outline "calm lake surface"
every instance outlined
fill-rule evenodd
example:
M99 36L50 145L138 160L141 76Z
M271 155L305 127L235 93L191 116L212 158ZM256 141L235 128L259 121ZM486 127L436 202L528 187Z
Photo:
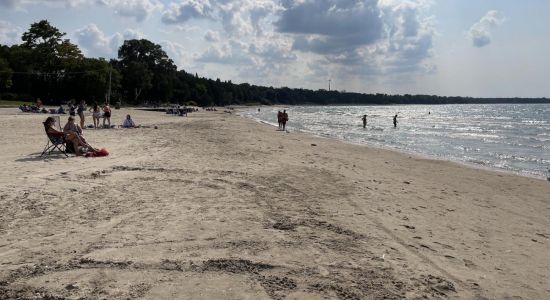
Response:
M289 115L288 130L297 130L356 143L387 147L403 151L417 153L436 158L449 160L518 173L526 176L545 177L550 167L550 104L469 104L467 105L402 105L380 106L294 106L286 108ZM276 113L286 107L262 107L260 112L252 110L241 113L246 117L277 126ZM393 129L392 118L398 112L398 127ZM367 127L363 129L361 117L367 115Z

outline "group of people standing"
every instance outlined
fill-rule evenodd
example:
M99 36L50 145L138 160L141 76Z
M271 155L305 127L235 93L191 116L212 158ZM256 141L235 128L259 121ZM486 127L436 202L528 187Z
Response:
M283 110L283 112L279 111L278 112L277 116L279 128L279 130L283 130L284 131L286 127L286 123L288 120L288 115L286 112L286 110Z
M110 128L111 126L110 117L111 119L111 108L107 102L101 107L95 102L89 110L92 114L94 124L94 128L98 128L100 125L100 118L103 118L103 128ZM73 100L69 104L69 115L74 117L78 114L80 121L80 127L84 128L85 121L85 117L84 113L87 108L85 100L81 100L77 106Z

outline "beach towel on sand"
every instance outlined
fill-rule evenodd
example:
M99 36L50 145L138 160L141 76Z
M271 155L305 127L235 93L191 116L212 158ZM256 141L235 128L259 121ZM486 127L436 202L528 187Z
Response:
M87 152L85 155L85 157L100 157L107 156L109 155L108 151L104 148L101 149L96 151Z

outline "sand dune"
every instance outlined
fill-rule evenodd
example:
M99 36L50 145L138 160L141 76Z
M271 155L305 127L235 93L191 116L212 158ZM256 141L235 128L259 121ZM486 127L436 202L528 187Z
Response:
M0 113L1 142L0 147L0 208L0 299L22 298L159 299L397 299L405 298L502 299L547 299L550 294L550 257L547 250L550 238L550 182L465 167L454 163L424 159L393 152L295 133L280 132L269 126L223 112L199 112L183 118L136 110L114 111L113 121L120 122L129 111L137 122L152 127L137 129L85 130L85 136L94 146L106 147L112 155L104 158L63 157L57 154L45 160L37 157L46 142L41 123L46 116L17 113L14 108L1 108Z

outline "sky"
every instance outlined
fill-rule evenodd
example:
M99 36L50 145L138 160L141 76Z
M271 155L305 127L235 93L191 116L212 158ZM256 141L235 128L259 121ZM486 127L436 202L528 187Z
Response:
M550 97L550 17L550 0L250 0L0 0L0 44L11 45L21 43L21 35L35 22L45 19L59 29L89 57L116 58L118 49L125 39L144 38L161 45L179 68L212 79L277 87L328 89L329 79L332 89L352 92L484 97Z

